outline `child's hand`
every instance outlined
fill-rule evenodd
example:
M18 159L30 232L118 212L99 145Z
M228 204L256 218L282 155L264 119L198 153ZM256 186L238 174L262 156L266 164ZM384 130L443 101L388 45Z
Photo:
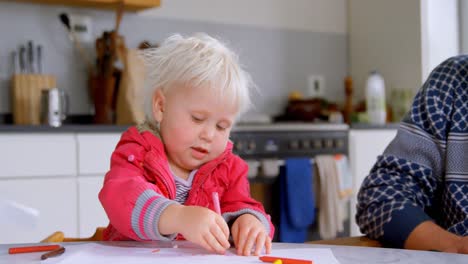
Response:
M237 218L233 224L231 229L234 242L237 250L238 255L250 256L252 248L255 243L255 250L254 255L259 255L262 249L265 245L266 252L264 253L269 254L271 251L271 240L266 232L265 228L261 222L253 215L249 214L243 214Z
M226 249L230 247L230 244L228 240L229 236L229 229L223 217L209 209L197 206L184 206L179 209L181 210L177 220L180 229L179 233L181 233L187 240L197 244L208 250L218 252L216 253L224 254Z

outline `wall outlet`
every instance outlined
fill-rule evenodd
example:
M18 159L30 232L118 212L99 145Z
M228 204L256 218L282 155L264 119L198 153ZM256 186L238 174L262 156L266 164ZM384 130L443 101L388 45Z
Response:
M318 97L322 97L324 96L325 84L325 79L323 75L309 75L307 81L308 86L307 87L307 96L311 98Z
M92 21L91 17L83 15L72 14L68 17L70 17L70 26L71 30L75 35L77 39L77 41L82 42L90 42L94 41L92 34Z

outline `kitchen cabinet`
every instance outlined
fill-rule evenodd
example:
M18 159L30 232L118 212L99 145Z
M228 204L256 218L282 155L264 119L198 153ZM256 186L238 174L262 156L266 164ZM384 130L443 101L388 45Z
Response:
M111 155L121 135L120 133L87 133L85 134L77 134L77 145L79 150L78 155L78 197L79 233L81 237L90 237L95 231L96 227L103 226L107 226L109 222L107 216L98 199L98 194L102 186L105 174L109 169Z
M29 218L10 217L13 219L0 219L0 243L31 243L38 242L54 232L58 230L64 231L69 236L78 236L78 222L76 206L77 202L76 178L55 178L21 179L16 179L0 180L0 200L9 200L38 210L39 214L36 220L31 222ZM8 167L8 164L2 164L2 167ZM0 218L4 216L0 214Z
M40 214L35 224L18 217L11 221L0 217L0 243L36 243L56 231L63 231L68 237L87 237L92 235L98 226L104 226L108 225L108 219L98 199L98 193L102 186L104 176L109 167L111 154L120 137L121 132L103 133L80 133L76 132L54 133L8 133L0 134L0 145L2 149L0 156L2 167L0 171L0 200L13 201L38 210Z
M103 9L115 9L120 0L15 0L21 2L27 2L44 4L61 5L84 7ZM127 11L138 11L146 9L160 6L160 0L124 0L124 9Z
M80 175L94 175L98 174L102 175L109 169L110 165L110 158L113 151L120 138L121 134L113 133L103 133L97 134L92 133L88 134L77 134L77 143L79 151L78 156L78 170Z
M360 232L355 220L356 208L357 201L356 196L363 181L376 161L378 156L381 155L387 146L393 139L396 135L398 129L351 129L349 133L349 155L351 171L353 178L353 195L350 202L351 211L350 224L350 235L355 236L362 235Z
M2 166L0 173L0 178L21 177L40 177L63 176L72 176L76 174L76 150L75 137L71 133L37 134L32 134L28 133L22 134L17 134L9 133L0 135L0 144L2 151L0 151L0 158Z
M78 180L78 216L79 228L78 232L81 237L89 237L93 235L97 227L103 227L108 225L109 221L105 212L98 199L98 195L103 183L104 175L95 175L93 176L80 176Z

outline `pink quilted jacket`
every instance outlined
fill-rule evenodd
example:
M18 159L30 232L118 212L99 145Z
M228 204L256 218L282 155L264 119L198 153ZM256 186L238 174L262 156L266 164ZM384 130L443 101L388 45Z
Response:
M169 167L163 144L160 139L148 131L139 132L135 127L131 127L123 134L112 155L110 170L106 175L102 189L99 194L99 198L110 221L109 225L104 232L104 240L155 240L154 235L145 228L143 222L148 220L150 204L162 196L173 200L176 194L175 183ZM217 158L200 167L193 180L191 189L184 205L196 205L214 209L211 196L214 191L219 193L222 216L231 215L245 209L255 211L272 238L274 233L274 228L270 220L270 216L266 214L262 205L250 196L250 189L247 177L248 165L239 157L232 153L232 144L230 141L225 151ZM155 194L148 198L142 207L136 210L136 204L141 201L143 192Z

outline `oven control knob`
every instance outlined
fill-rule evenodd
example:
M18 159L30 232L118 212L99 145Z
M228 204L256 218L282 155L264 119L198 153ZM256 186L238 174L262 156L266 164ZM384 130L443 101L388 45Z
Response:
M322 141L319 139L317 139L313 141L313 146L315 149L319 149L322 148Z
M299 141L297 140L291 140L289 143L289 149L292 150L297 150L299 147Z
M279 148L279 147L275 142L274 140L269 140L266 142L264 147L266 152L277 152Z
M301 145L303 150L304 149L310 149L311 145L311 144L310 140L302 140Z
M244 144L242 144L244 143L240 140L236 142L234 146L237 151L242 151L243 149Z
M332 140L334 139L326 139L324 143L325 143L325 148L329 148L329 149L333 148L334 141Z
M254 141L250 141L248 145L247 144L247 149L250 151L252 151L256 149L256 143Z
M343 139L337 139L335 142L335 146L338 148L343 148L345 144Z

